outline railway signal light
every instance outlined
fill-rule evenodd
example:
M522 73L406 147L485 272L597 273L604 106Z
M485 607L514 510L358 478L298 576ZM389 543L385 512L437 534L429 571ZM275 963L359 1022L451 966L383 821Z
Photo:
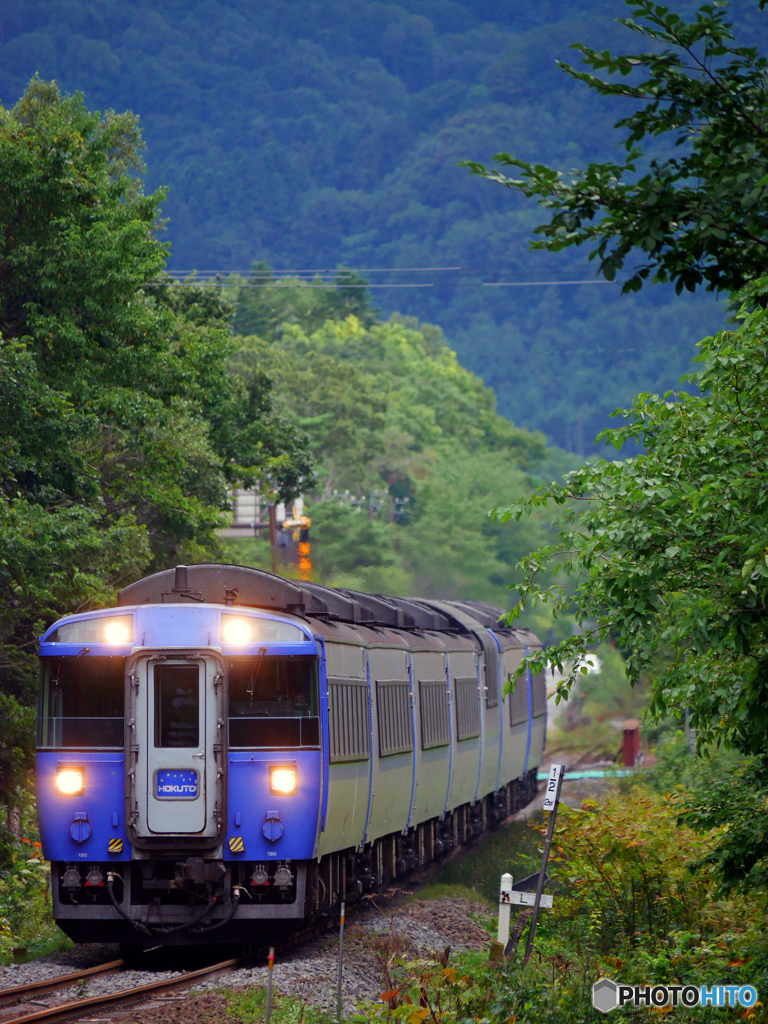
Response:
M312 573L311 550L309 535L309 530L311 526L311 518L303 511L303 500L299 499L294 503L292 517L284 520L282 524L283 530L293 530L292 538L297 548L298 556L299 578L303 581L310 581Z

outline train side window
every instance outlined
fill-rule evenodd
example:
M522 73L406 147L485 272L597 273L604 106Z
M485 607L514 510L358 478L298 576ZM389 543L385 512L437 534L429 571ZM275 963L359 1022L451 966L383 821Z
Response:
M541 672L533 676L532 683L532 715L534 718L545 714L547 709L547 695L545 674Z
M376 680L379 756L383 757L413 750L413 726L411 714L410 685L408 680Z
M199 669L197 665L157 664L154 668L155 702L155 748L191 748L199 746Z
M481 632L480 638L485 656L485 707L489 708L498 706L499 700L499 650L495 640L489 632Z
M318 747L320 742L317 658L304 656L272 657L264 654L256 657L235 657L227 660L229 699L229 745L236 748Z
M328 676L329 725L329 746L331 763L350 761L368 760L370 754L370 728L368 686L367 681L361 679Z
M512 693L509 702L510 727L527 721L528 716L528 684L527 675L516 676L515 671L511 669L508 673L508 681L511 685Z
M126 659L122 657L80 656L45 657L41 661L41 679L38 716L37 744L39 748L68 749L122 749L124 742L124 676Z

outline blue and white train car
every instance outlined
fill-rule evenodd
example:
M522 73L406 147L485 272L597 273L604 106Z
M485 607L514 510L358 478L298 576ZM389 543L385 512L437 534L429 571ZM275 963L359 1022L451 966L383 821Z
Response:
M202 564L158 573L124 588L115 608L68 616L55 623L40 640L41 680L37 744L38 805L44 855L51 861L54 917L75 941L120 941L128 950L161 943L264 942L286 929L331 912L338 902L388 885L481 833L533 798L545 739L546 696L542 677L523 677L509 697L501 689L527 651L541 646L531 633L499 627L500 609L472 602L413 601L324 588L240 566Z

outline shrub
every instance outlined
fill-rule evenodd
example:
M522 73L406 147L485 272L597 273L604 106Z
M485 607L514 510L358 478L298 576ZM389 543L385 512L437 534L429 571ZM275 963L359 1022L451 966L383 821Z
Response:
M0 873L0 959L7 959L14 947L25 945L38 937L52 926L51 910L48 891L50 867L42 858L40 843L27 840L20 843L20 847L12 856L10 867Z
M745 922L755 918L756 898L743 895L721 896L718 892L718 877L713 866L703 862L719 839L722 829L703 832L678 823L684 797L678 792L660 792L638 786L627 793L610 795L595 814L596 805L588 800L580 811L562 806L558 839L561 862L572 892L559 902L558 915L571 923L595 952L622 955L637 949L653 950L666 949L679 940L685 947L730 937L735 941L746 932Z

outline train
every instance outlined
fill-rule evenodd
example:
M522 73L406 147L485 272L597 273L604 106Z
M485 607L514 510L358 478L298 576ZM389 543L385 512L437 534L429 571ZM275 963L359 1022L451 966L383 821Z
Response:
M525 672L509 694L503 691L525 655L542 646L532 632L500 625L501 609L480 602L386 597L295 581L249 567L214 563L180 566L139 579L118 592L117 606L62 617L40 639L41 678L37 725L37 803L43 854L50 862L53 915L59 927L75 941L118 942L125 956L159 945L228 943L255 946L337 913L340 904L386 888L472 840L533 799L546 736L546 692L543 676Z

